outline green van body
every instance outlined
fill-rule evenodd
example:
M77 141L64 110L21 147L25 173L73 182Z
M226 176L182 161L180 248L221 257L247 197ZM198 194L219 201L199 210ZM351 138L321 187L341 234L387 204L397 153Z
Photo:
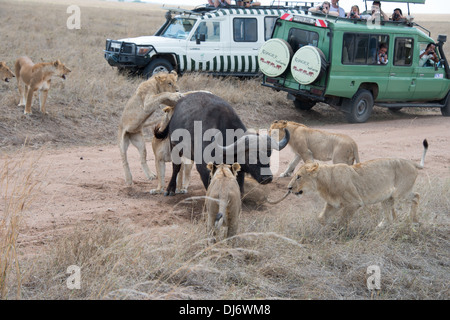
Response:
M308 84L301 84L295 80L290 68L277 77L263 75L263 85L288 92L296 107L305 110L312 108L316 102L324 102L346 113L348 122L365 122L370 116L373 104L395 110L405 107L439 107L443 115L448 116L450 112L450 102L448 98L450 89L449 68L442 47L446 37L440 36L441 41L436 44L436 51L441 60L437 66L419 67L419 54L427 44L436 42L413 22L379 22L331 17L317 14L312 15L307 13L290 16L286 19L279 18L273 32L272 39L284 39L295 52L304 45L318 47L325 57L326 70L315 82ZM388 45L388 64L376 64L376 51L382 41ZM362 102L360 96L363 91Z

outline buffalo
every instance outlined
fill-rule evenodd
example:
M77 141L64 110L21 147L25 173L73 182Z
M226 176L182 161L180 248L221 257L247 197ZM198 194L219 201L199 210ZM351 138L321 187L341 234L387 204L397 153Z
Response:
M180 99L176 105L173 115L165 130L159 131L158 126L154 132L157 139L163 139L170 136L172 153L173 167L172 177L164 195L175 195L176 178L181 166L181 157L193 160L206 190L208 188L210 176L207 167L208 162L232 164L238 162L241 167L237 179L241 192L243 192L244 178L246 173L250 174L255 180L262 184L270 183L273 177L270 168L270 158L273 149L281 150L288 144L290 136L287 129L284 138L278 142L267 135L252 134L248 133L247 129L232 107L224 100L219 97L209 93L198 92L188 95ZM223 140L227 140L225 144L223 144Z

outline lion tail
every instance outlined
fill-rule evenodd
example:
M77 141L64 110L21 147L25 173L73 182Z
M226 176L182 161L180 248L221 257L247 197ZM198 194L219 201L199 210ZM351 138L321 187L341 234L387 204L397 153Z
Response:
M221 227L227 211L228 201L229 203L228 195L225 191L224 193L221 193L219 197L219 208L218 212L216 216L215 223L215 228L217 228L217 229Z
M425 157L428 150L428 144L427 139L424 139L423 142L424 149L423 152L420 164L416 166L420 169L423 169L424 167Z
M15 63L15 73L17 80L18 84L20 81L20 76L19 78L21 68L21 64L19 58Z
M160 131L160 124L156 125L153 132L156 139L158 139L162 140L168 137L169 133L169 125L166 126L164 130Z

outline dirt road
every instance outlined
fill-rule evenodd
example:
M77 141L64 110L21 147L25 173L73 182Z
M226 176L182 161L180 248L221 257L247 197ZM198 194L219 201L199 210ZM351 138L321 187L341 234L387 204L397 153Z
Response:
M82 222L95 221L108 221L122 223L135 227L140 230L156 226L173 224L180 220L187 220L201 216L203 201L176 203L191 196L200 196L206 194L197 172L193 170L189 195L166 197L162 195L150 195L148 191L156 186L156 180L147 181L140 167L137 151L131 146L129 152L129 160L134 181L133 187L126 187L118 148L114 144L105 146L68 148L56 150L45 150L38 161L42 176L40 193L32 205L26 217L25 229L20 238L21 245L35 247L45 244L47 240L62 234L69 228ZM404 120L392 120L366 123L361 125L340 124L328 125L320 129L350 135L358 144L362 161L380 157L400 157L419 161L422 153L422 141L426 137L430 145L425 164L425 169L421 174L446 178L450 177L450 123L448 118L433 115ZM288 147L279 154L279 168L272 163L275 178L285 169L293 155ZM280 178L263 188L269 188L274 198L282 195L290 178ZM154 171L154 160L150 144L148 144L149 152L148 160L150 167ZM279 207L299 200L291 196L279 204ZM43 151L32 151L29 156L36 155ZM171 167L167 165L167 175L171 175ZM244 213L251 210L244 205Z

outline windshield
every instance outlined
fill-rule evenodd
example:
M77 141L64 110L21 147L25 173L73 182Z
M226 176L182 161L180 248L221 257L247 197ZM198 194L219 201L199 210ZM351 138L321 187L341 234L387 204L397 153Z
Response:
M190 32L196 21L195 19L179 18L173 18L175 19L171 19L170 23L169 23L164 31L161 35L163 37L173 38L180 39L186 39Z

